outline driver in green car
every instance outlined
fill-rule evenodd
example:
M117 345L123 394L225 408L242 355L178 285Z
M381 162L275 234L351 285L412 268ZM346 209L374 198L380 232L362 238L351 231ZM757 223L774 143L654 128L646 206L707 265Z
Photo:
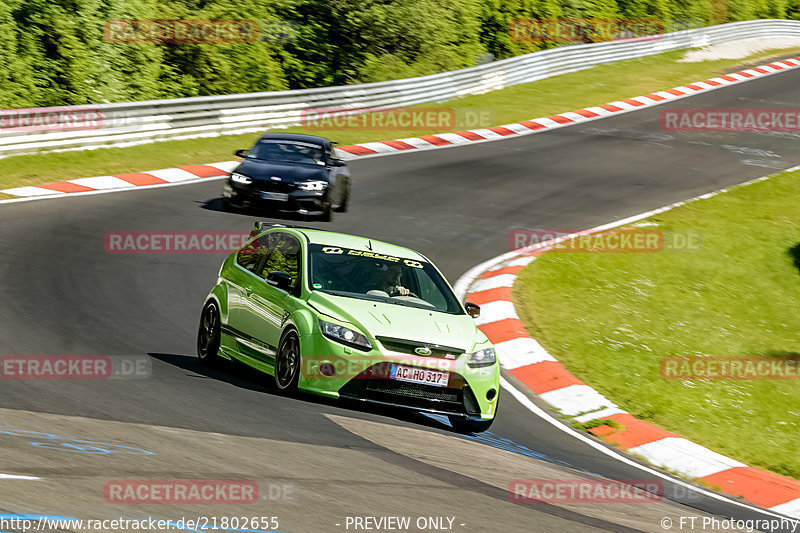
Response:
M403 270L401 264L379 264L378 268L380 279L378 285L378 289L386 293L390 296L400 296L410 295L410 290L400 284Z

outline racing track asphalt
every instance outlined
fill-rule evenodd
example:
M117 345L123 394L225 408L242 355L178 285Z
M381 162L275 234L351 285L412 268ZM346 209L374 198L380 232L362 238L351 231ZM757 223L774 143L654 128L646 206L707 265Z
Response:
M90 419L152 425L345 449L363 446L363 437L330 420L330 416L394 424L400 428L449 435L447 425L423 416L395 412L390 419L373 410L360 410L313 398L288 399L273 395L258 377L243 369L200 370L192 356L200 307L216 275L222 255L114 255L104 252L103 235L109 230L246 230L253 223L254 213L227 213L220 210L219 180L175 187L7 204L0 207L0 243L4 260L0 265L0 355L152 355L153 373L149 379L124 381L2 381L0 407L27 412L78 416ZM602 224L800 164L797 142L800 134L718 133L664 133L658 125L661 110L677 107L800 107L800 71L791 71L662 105L544 133L461 147L357 160L350 164L354 180L350 213L336 215L332 223L298 222L302 224L370 236L418 249L439 265L451 282L475 264L508 250L508 233L516 228L582 229ZM641 473L553 429L506 395L491 434L530 449L548 462L617 479L643 479ZM704 496L690 506L720 516L751 518L764 515ZM614 526L588 518L594 528L614 530ZM661 530L655 522L642 525L641 530ZM443 475L438 477L456 485L465 481ZM11 467L3 460L0 472Z

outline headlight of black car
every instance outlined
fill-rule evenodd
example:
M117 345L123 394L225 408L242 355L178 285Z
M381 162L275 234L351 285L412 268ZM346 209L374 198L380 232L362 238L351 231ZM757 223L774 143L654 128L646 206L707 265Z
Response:
M301 183L298 186L299 189L307 191L321 191L327 188L328 184L326 181L318 180L312 180L314 181L309 181Z
M252 179L249 177L239 173L233 173L231 174L231 178L234 182L242 184L248 184L252 183Z

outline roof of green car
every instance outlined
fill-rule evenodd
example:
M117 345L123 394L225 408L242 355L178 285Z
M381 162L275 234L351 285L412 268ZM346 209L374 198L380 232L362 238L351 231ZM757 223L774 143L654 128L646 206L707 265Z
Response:
M328 231L302 228L290 228L305 235L311 243L335 246L339 247L369 251L382 254L417 260L428 261L423 255L411 249L404 247L365 237Z

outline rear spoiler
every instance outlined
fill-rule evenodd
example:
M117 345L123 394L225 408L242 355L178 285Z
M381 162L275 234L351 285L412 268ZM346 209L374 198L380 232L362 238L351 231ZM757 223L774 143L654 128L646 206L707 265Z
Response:
M249 240L270 229L275 228L287 228L310 229L318 229L305 226L285 224L275 223L271 223L269 222L256 220L253 227L250 232L248 239Z

